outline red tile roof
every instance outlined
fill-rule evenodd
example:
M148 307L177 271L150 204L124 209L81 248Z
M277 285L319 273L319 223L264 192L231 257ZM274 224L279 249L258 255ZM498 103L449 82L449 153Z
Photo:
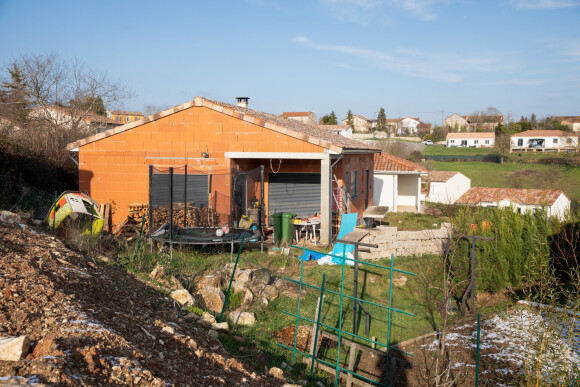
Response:
M283 112L281 115L281 117L306 117L314 113L310 112Z
M447 139L451 138L455 139L462 138L472 139L491 138L495 138L495 133L493 132L452 132L447 134Z
M509 200L517 203L529 205L552 205L564 192L560 190L521 189L501 188L479 187L472 187L454 203L459 204L469 204L476 205L482 202L497 202L503 200Z
M571 133L558 130L530 130L514 134L510 137L561 137L574 136L578 136L578 134Z
M356 114L352 116L358 117L364 120L371 122L372 120L365 117L361 115Z
M143 116L143 113L135 111L108 111L109 113L117 115L134 115Z
M460 172L456 171L429 171L426 179L427 181L436 182L445 182L447 181Z
M95 135L87 137L67 145L67 149L70 150L134 128L192 107L205 107L266 128L281 133L303 140L340 153L348 149L367 151L371 153L377 153L379 148L333 133L328 130L321 129L316 126L302 123L297 120L288 119L275 115L205 98L197 97L193 100L144 118L138 121L131 122Z
M423 166L417 163L412 162L402 158L398 157L386 153L374 154L374 160L375 164L374 169L375 171L398 172L415 172L426 173L427 171Z

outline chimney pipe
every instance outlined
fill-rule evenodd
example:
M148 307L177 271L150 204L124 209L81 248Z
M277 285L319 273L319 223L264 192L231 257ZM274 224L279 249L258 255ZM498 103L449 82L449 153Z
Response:
M243 107L244 108L248 108L248 102L250 98L248 97L236 97L237 101L237 106Z

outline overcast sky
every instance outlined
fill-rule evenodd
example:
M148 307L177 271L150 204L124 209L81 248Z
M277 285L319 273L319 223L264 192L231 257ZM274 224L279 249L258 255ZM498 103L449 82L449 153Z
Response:
M463 115L492 106L519 121L520 116L580 115L580 0L329 0L147 1L50 1L0 0L0 64L5 67L10 60L21 55L47 53L53 49L63 59L77 58L93 69L105 71L111 79L123 81L137 95L116 108L144 111L146 105L169 107L191 100L197 95L232 103L239 96L249 96L251 108L277 114L287 111L314 111L319 118L332 110L343 119L348 109L374 119L380 107L384 107L389 118L412 116L434 124L455 112Z

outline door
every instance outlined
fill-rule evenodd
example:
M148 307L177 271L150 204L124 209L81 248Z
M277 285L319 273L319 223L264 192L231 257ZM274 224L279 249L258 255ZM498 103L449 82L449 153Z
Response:
M315 213L320 212L321 197L320 174L316 173L269 173L268 178L268 219L273 222L272 214L280 212L286 212L295 213L302 217L310 217Z

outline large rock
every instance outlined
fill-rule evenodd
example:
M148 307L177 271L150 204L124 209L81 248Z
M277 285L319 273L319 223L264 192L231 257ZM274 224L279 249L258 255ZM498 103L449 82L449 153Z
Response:
M264 268L260 268L262 269L255 270L252 274L252 282L257 285L260 284L264 286L270 283L271 277L271 273L268 269Z
M22 359L29 353L30 349L30 339L26 336L22 336L18 337L0 337L0 360L9 361L17 361Z
M171 289L173 290L177 290L184 289L183 285L181 283L176 277L172 276L171 276L168 281Z
M235 311L230 314L230 316L232 320L235 324L244 325L254 325L256 321L255 315L251 312L247 312Z
M220 276L216 275L207 275L202 277L198 283L198 289L201 290L208 287L211 288L219 288L221 284Z
M162 280L165 275L165 268L162 266L158 264L152 271L149 275L150 278L156 280Z
M249 268L245 270L241 270L237 271L234 277L234 280L239 283L244 284L248 282L251 278L252 274L252 272Z
M262 294L268 301L272 301L279 297L279 293L275 286L271 285L266 285L263 290Z
M199 293L202 297L204 301L207 310L215 312L221 312L225 299L224 293L218 288L208 287L200 289Z
M198 321L198 323L203 326L207 328L211 327L216 321L215 317L212 315L206 312L205 311L203 315Z
M192 295L185 289L181 289L171 292L170 297L180 304L184 306L190 305L194 305L195 301Z
M216 322L211 325L211 329L215 330L219 332L220 331L226 333L230 332L229 331L229 327L228 323L224 321L225 322L218 323Z

